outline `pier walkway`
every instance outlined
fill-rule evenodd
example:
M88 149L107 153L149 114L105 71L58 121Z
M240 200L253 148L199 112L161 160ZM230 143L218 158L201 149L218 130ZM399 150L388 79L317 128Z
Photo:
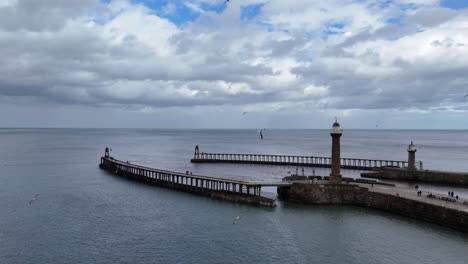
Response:
M331 157L304 156L282 155L249 154L215 153L199 152L198 144L195 148L194 158L190 160L193 163L228 163L251 164L277 165L294 166L317 167L322 167L331 168L332 161ZM346 158L341 158L341 168L345 169L360 170L372 170L378 167L386 167L390 166L402 168L409 166L407 161L382 160L370 159Z
M444 194L431 191L427 191L422 188L418 189L423 192L421 196L417 196L417 190L412 188L393 186L374 185L363 183L358 183L359 186L363 187L368 188L369 192L381 193L396 196L398 192L398 197L406 198L411 200L418 201L424 203L465 212L468 213L468 199L459 198L458 200L448 197L446 193ZM448 198L453 201L448 201L439 198ZM429 194L433 194L432 198L428 197Z
M183 173L152 168L117 160L109 156L101 157L100 168L105 169L119 175L136 177L141 180L149 181L163 186L167 186L179 189L202 192L213 191L224 192L243 195L248 195L261 196L261 188L265 186L287 186L293 184L290 182L280 181L246 181L199 175L194 175L190 173Z

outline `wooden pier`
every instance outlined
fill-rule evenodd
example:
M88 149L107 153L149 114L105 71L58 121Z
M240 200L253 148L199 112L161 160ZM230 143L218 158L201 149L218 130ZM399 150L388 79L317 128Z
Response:
M290 182L278 181L271 181L267 182L257 181L253 182L206 176L162 170L134 164L114 159L106 152L105 156L101 157L100 168L108 171L114 174L154 184L159 186L195 193L197 193L216 198L238 202L257 204L264 206L275 207L276 203L275 200L261 196L261 188L265 186L287 186L292 184Z
M200 152L198 145L195 148L194 158L190 162L197 163L228 163L251 164L276 165L314 167L320 167L331 168L332 161L331 157L304 156L284 155L247 154L210 153L204 152ZM341 158L340 167L344 169L361 170L373 170L376 168L392 166L393 167L404 168L408 166L408 161L381 160L371 159L345 158Z

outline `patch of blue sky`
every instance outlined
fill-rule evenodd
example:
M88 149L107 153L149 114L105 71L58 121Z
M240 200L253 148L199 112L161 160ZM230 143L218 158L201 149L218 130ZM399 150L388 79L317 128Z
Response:
M160 16L165 18L169 20L173 23L178 26L194 21L204 12L211 12L220 13L224 11L227 6L222 0L217 4L212 5L208 3L204 3L198 4L191 1L187 1L179 0L176 1L172 0L161 0L157 1L153 0L132 0L135 2L142 3L149 8L153 10ZM173 12L167 12L167 6L172 4L173 8Z
M379 1L371 2L369 5L369 7L373 8L384 9L390 7L394 2L394 0L382 0L384 1Z
M177 5L174 12L166 12L163 10L159 10L157 13L159 16L167 19L173 23L178 26L180 26L193 21L197 19L200 15L200 12L198 12L185 5Z
M401 16L397 17L392 17L388 18L385 20L386 24L402 25L402 23L403 17Z
M213 12L220 13L225 10L226 6L223 1L220 0L219 4L211 5L207 3L203 3L200 5L198 5L192 1L176 0L130 0L131 3L136 4L141 4L152 10L156 14L159 16L167 19L173 23L178 26L194 21L200 16L201 12ZM101 2L108 3L112 2L114 0L100 0Z
M260 14L261 10L261 9L264 5L263 3L261 4L249 5L241 7L241 20L245 21L246 20L250 20L254 18Z
M400 10L404 11L411 10L416 10L420 8L421 6L417 4L411 3L408 3L404 4L400 4L397 6L401 9Z
M328 27L333 30L339 31L343 30L346 25L346 22L340 21L342 22L332 22L328 24Z
M322 39L326 39L330 36L335 35L340 35L344 33L347 22L345 21L335 21L327 24L324 28L321 33L321 37Z
M140 4L144 5L155 12L159 16L167 19L173 23L179 26L197 19L200 14L201 13L194 10L184 3L185 1L163 0L132 0L132 3Z
M204 10L211 12L221 13L226 9L228 4L224 4L224 1L220 0L219 1L219 3L212 5L208 3L202 3L200 7Z
M441 2L441 6L452 9L463 9L468 8L468 0L442 0Z

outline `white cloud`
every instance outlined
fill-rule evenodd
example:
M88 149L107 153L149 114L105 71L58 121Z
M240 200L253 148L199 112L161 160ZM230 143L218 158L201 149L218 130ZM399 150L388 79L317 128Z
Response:
M26 0L4 2L0 7L0 41L0 54L3 60L0 66L0 96L15 98L33 97L65 104L79 104L87 106L101 106L126 109L131 108L147 113L175 106L202 113L207 108L225 105L267 113L277 112L330 110L349 117L371 109L392 109L396 111L412 111L411 114L430 112L460 113L468 111L468 107L461 102L460 94L466 94L468 85L468 10L446 10L438 6L438 1L400 1L383 6L376 5L374 1L310 1L306 0L284 1L277 0L248 2L263 3L259 15L247 20L241 20L241 7L248 4L234 0L223 12L210 11L206 5L217 6L217 1L192 1L183 3L200 16L194 21L183 23L183 27L156 14L175 14L179 7L170 2L159 12L126 0L119 0L106 4L91 0L69 2L71 6L63 4L52 10L41 4L33 5ZM47 14L43 21L36 20L35 9ZM388 23L388 18L400 17L401 24ZM416 8L400 9L398 4L414 4ZM21 19L10 14L13 7L17 9Z
M164 19L152 14L149 9L142 6L138 6L129 8L107 23L104 27L104 34L116 44L122 44L122 42L129 41L128 45L132 45L132 42L138 44L143 44L151 48L157 55L166 56L172 52L172 48L169 42L170 37L178 33L177 27L168 21Z
M184 2L184 5L194 12L199 13L205 13L205 11L196 4L188 2Z
M440 3L440 0L397 0L397 3L402 4L409 4L426 5L435 5Z
M329 87L327 86L317 86L312 84L304 88L304 95L315 96L323 96L328 94L328 91Z

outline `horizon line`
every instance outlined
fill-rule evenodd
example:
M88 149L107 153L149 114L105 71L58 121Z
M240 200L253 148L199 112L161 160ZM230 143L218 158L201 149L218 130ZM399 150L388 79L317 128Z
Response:
M256 130L261 128L198 128L173 128L169 127L163 128L153 127L155 128L147 127L0 127L0 129L130 129L151 130L155 129L164 130ZM350 130L452 130L463 131L468 130L468 128L344 128L343 131ZM332 128L265 128L268 130L328 130Z

